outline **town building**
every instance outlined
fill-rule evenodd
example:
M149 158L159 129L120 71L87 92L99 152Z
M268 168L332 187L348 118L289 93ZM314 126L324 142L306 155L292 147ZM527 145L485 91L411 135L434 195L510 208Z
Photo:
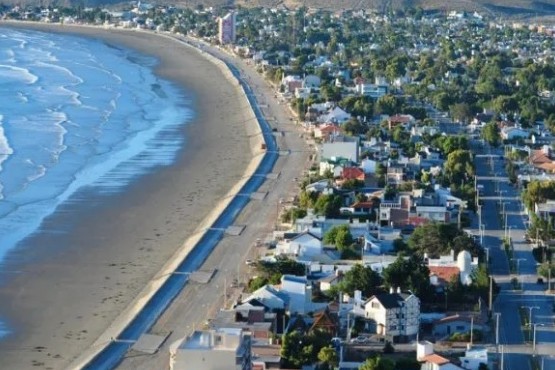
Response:
M218 19L218 39L221 45L228 44L232 44L235 42L236 34L236 12L231 12Z
M190 336L186 338L179 344L177 348L170 352L170 369L177 370L252 370L251 353L251 340L250 333L244 332L240 329L234 328L221 328L213 330L196 331Z
M401 293L399 288L395 294L392 290L389 294L379 294L373 296L363 303L364 309L364 315L366 319L373 320L376 326L376 333L390 339L395 342L403 342L416 337L419 331L420 317L420 299L411 293Z

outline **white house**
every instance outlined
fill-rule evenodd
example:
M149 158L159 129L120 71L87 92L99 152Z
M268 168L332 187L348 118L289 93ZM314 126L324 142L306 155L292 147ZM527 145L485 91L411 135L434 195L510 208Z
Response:
M520 128L514 127L505 127L501 129L500 135L503 140L504 140L527 139L530 135L531 134L527 131Z
M405 341L416 336L419 330L420 318L420 299L411 293L401 293L399 288L397 293L381 294L375 295L370 298L363 304L365 318L375 321L376 327L376 333L390 338L394 341Z
M322 239L309 231L305 231L291 239L279 242L276 247L276 254L283 254L296 256L302 259L305 259L319 255L322 253Z
M416 217L424 218L433 222L444 223L448 223L450 220L450 214L444 206L416 206Z
M450 189L442 187L437 183L434 187L434 193L438 196L438 200L439 204L445 206L449 208L453 207L457 205L460 206L465 206L466 202L459 198L452 195Z
M352 116L339 107L335 106L331 111L324 115L318 120L321 122L331 122L340 124L345 122L349 120Z
M351 142L343 142L323 143L321 150L321 158L331 159L332 158L344 158L348 159L353 162L358 163L359 155L359 147L358 142L355 141Z
M374 99L377 99L384 96L388 93L388 86L384 85L370 84L361 83L356 85L355 89L358 94L361 95L370 97Z
M238 328L217 328L219 329L204 331L196 331L190 336L173 344L170 348L170 357L169 368L173 370L194 370L198 369L213 370L233 369L234 370L252 370L251 347L251 334Z
M370 159L366 158L361 161L361 167L363 170L365 174L373 174L376 172L377 162L377 161Z
M303 87L308 88L319 88L321 84L321 80L320 77L311 74L304 77L303 83Z
M270 310L284 310L288 303L287 297L282 294L276 289L270 285L265 285L252 293L247 298L242 301L244 302L248 302L255 299L261 303Z
M289 302L287 310L291 313L296 313L303 314L325 308L328 303L318 303L312 302L312 287L305 276L298 276L283 274L281 280L280 293L287 295Z
M488 365L488 352L487 348L479 347L471 348L466 350L464 357L459 357L460 363L461 361L461 365L464 369L473 370L478 370L481 364L485 364Z

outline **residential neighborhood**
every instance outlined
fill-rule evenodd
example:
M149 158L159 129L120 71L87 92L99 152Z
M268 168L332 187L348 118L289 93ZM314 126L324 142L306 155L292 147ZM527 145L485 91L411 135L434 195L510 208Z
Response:
M294 122L311 149L309 167L295 182L296 195L277 204L275 225L252 248L252 257L241 268L249 278L229 283L240 293L225 298L227 305L172 347L170 368L175 369L492 369L532 369L555 368L549 353L555 354L552 251L555 239L555 26L494 19L485 14L461 12L425 13L413 8L398 14L347 10L335 12L306 8L241 8L232 10L209 8L183 9L137 3L122 10L57 8L33 9L18 6L0 8L2 19L152 30L212 45L235 58L243 59L264 77L282 106L294 115Z

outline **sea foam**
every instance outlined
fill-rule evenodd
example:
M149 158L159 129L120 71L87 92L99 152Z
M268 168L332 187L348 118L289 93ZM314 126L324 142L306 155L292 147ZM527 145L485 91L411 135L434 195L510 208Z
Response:
M100 193L111 193L121 191L132 181L157 167L172 164L183 144L181 127L194 115L183 92L168 82L158 78L153 72L156 60L129 50L110 47L98 41L70 36L0 28L0 122L0 252L0 260L23 239L40 229L42 221L66 201L79 202L74 196L81 189L95 189Z

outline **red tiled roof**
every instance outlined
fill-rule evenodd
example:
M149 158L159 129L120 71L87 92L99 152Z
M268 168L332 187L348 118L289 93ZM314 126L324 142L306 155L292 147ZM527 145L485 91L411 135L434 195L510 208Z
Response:
M450 361L443 357L436 354L431 354L422 358L422 361L429 362L438 365L443 365L449 363Z
M407 223L408 225L412 225L417 227L427 223L431 221L430 220L426 218L422 217L414 216L408 218Z
M345 167L342 172L342 178L345 179L354 179L363 180L365 179L365 175L363 171L359 168L355 167Z
M389 122L391 123L395 123L402 124L410 122L412 117L409 115L400 115L399 114L389 117Z
M356 208L365 208L369 209L373 207L374 206L374 202L372 201L367 201L363 202L355 202L355 203L351 205L351 207Z
M540 168L546 171L550 172L554 172L555 170L555 162L552 162L548 163L543 163L535 166L538 168Z
M437 276L439 280L444 282L447 283L451 281L451 280L454 276L458 276L460 272L459 268L454 266L428 266L429 271L431 276L433 274Z
M335 125L331 124L328 124L320 128L320 131L323 133L327 133L340 132L340 128Z
M532 151L532 152L529 159L530 163L534 164L535 165L547 163L551 163L553 161L548 157L550 156L546 155L541 149L539 150Z

